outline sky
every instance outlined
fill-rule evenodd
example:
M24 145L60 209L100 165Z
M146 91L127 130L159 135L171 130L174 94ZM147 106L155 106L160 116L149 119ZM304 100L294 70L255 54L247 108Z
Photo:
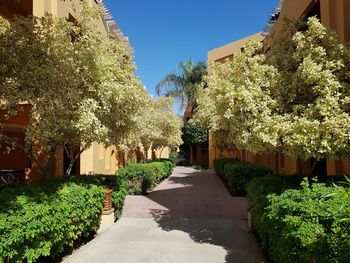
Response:
M166 74L176 73L179 62L188 60L199 61L206 61L208 51L234 41L256 33L262 31L270 15L277 4L277 0L149 0L104 0L113 17L121 29L128 38L134 50L134 57L137 68L136 75L140 77L148 92L156 96L155 86Z

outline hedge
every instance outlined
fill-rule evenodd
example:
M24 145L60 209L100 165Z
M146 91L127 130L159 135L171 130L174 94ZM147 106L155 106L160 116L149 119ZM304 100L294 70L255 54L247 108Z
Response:
M169 177L172 173L175 167L175 162L173 160L165 158L162 158L154 160L157 162L162 162L164 165L165 172L166 176L164 177Z
M107 188L113 190L112 195L112 200L113 206L115 210L115 219L119 219L121 215L125 199L128 192L128 182L127 178L121 176L115 175L107 175L95 174L93 175L82 175L74 176L70 178L71 181L88 183L93 184Z
M297 262L350 262L350 189L321 183L310 183L306 179L302 182L300 187L297 187L300 177L284 177L276 175L253 179L247 186L249 207L252 217L252 225L262 243L262 246L268 254L272 262L280 263Z
M59 180L40 185L32 185L2 190L0 194L0 261L7 257L14 262L33 262L42 256L49 256L53 258L60 254L65 248L73 246L76 241L89 235L98 229L100 222L100 217L103 207L103 202L105 194L103 187L89 184Z
M221 178L223 177L224 173L224 166L226 163L241 162L237 159L233 158L217 158L219 159L214 159L213 163L214 167L214 169L217 175Z
M157 159L159 160L152 161L145 163L131 163L125 168L117 170L117 175L123 177L127 178L129 183L128 186L128 193L138 195L142 194L146 194L153 188L161 181L166 178L170 176L173 170L174 166L174 162L168 159Z
M244 196L246 193L246 184L255 177L259 177L267 175L272 173L271 169L258 165L249 163L241 162L236 159L215 159L214 162L214 166L216 173L220 176L224 183L227 187L231 194L240 196Z
M266 225L266 221L264 221L264 216L265 208L269 205L267 197L270 194L280 194L287 189L291 189L298 188L302 179L301 177L297 176L288 176L282 175L272 174L267 176L254 178L248 183L246 187L248 204L249 206L249 211L251 215L251 224L253 229L257 233L261 243L263 249L266 249L268 246L268 242L266 230L272 226Z

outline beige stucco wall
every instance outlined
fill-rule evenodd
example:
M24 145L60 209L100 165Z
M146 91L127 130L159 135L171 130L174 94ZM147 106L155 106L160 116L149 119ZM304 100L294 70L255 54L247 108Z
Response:
M242 49L247 42L251 39L255 40L260 42L264 40L264 36L262 36L261 32L255 34L228 44L214 49L208 52L208 61L221 61L226 58L233 58L234 55L241 53Z
M44 0L33 0L33 15L38 17L43 16L46 12L49 13L53 14L54 16L61 17L69 18L70 13L73 17L77 17L77 15L73 9L78 8L79 8L80 4L80 0ZM98 19L98 20L94 22L94 26L103 32L106 32L106 30L103 22L102 19ZM97 5L94 0L89 0L88 2L91 6L96 7L97 7Z
M150 147L147 152L148 160L162 158L169 158L170 148L168 147L164 147L163 149L159 148L160 149L152 150ZM141 151L144 151L144 149L142 146L140 147Z
M82 153L80 159L80 173L83 174L93 173L100 174L114 174L117 169L117 150L115 146L105 147L101 144L94 142L90 148Z

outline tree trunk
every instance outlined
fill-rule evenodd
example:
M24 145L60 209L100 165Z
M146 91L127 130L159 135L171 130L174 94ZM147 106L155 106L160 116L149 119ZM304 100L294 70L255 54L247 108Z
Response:
M145 157L147 163L148 160L148 149L145 149Z
M327 175L327 163L326 159L323 158L319 160L312 160L311 175L313 176L326 177Z
M163 146L161 149L159 158L162 158L162 154L165 147Z
M128 155L127 151L124 151L124 166L126 167L128 164Z
M75 159L72 159L72 161L71 159L68 167L66 171L66 175L70 176L71 174L71 172L73 168L75 161Z
M48 153L49 157L48 161L44 164L42 164L38 162L36 162L41 168L43 176L43 180L45 183L48 179L49 177L49 169L52 164L53 164L55 159L54 158L52 154L53 153Z
M189 148L190 152L190 158L189 163L192 164L193 162L193 147L191 144Z
M70 176L73 169L75 163L78 158L88 147L86 144L84 146L79 149L78 146L77 148L76 148L67 146L68 145L64 145L64 148L68 157L68 158L70 161L68 167L66 171L66 175ZM78 150L76 154L75 153L78 147ZM69 147L69 149L67 148Z

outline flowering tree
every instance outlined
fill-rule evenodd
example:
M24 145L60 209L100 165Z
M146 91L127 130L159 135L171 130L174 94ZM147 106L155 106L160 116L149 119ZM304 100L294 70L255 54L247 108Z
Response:
M266 56L261 53L261 44L250 42L244 52L233 59L222 64L216 63L210 65L210 73L207 78L208 88L203 90L199 102L199 109L196 117L211 133L218 143L234 144L236 147L258 153L281 151L288 156L297 157L307 160L313 158L317 160L325 158L340 158L349 156L350 135L349 96L350 71L349 60L350 50L339 41L335 33L325 27L315 18L310 18L307 23L308 29L303 32L298 32L292 37L291 56L282 63L273 63L281 60L279 56L271 59L266 64ZM276 57L284 54L275 52Z
M258 54L262 47L260 43L250 42L245 48L245 52L236 56L234 60L221 63L212 63L210 66L210 73L206 79L209 88L203 90L199 100L199 106L195 118L200 121L203 126L208 128L217 144L234 144L236 147L248 149L253 152L261 152L269 149L272 150L277 146L278 142L277 132L273 125L275 121L274 114L277 109L277 104L270 94L271 89L276 85L276 80L278 73L276 69L272 66L265 64L265 55Z
M173 99L169 97L160 97L155 100L149 98L147 108L136 118L138 123L130 137L128 139L129 148L136 148L141 143L145 151L146 158L148 159L148 150L167 147L174 147L178 146L182 143L181 134L182 122L181 118L174 113L172 108L173 106Z
M281 131L283 146L282 150L285 154L306 159L314 158L318 160L326 158L340 158L349 156L350 130L349 92L350 82L349 68L350 50L343 45L334 32L326 28L315 18L310 18L307 24L309 29L304 32L297 32L293 38L295 49L291 61L298 65L295 69L291 68L281 68L280 93L276 93L282 113L286 120L285 125L286 129Z
M124 45L113 40L106 34L95 29L94 22L98 15L98 11L90 8L84 4L77 22L71 23L65 20L47 15L41 18L16 18L11 21L0 20L0 56L5 59L0 68L1 106L5 113L4 117L8 118L16 114L17 104L23 102L31 104L30 123L26 130L27 151L31 158L35 158L34 154L40 151L30 151L32 143L38 144L48 157L42 165L43 169L48 166L54 152L59 148L64 149L71 161L68 174L80 153L88 148L94 141L108 145L118 143L131 129L136 122L135 117L140 113L145 101L146 93L139 80L133 76L135 68L128 50Z

